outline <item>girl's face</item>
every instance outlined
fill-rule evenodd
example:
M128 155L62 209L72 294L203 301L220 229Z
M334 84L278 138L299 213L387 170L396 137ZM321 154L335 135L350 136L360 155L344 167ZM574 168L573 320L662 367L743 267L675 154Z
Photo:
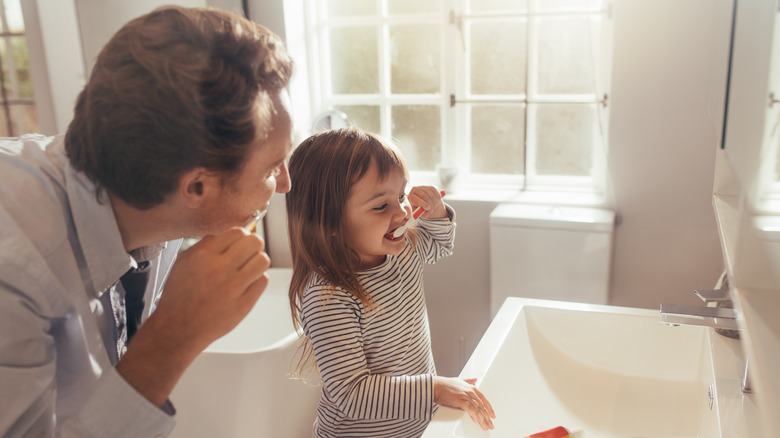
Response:
M403 237L393 240L384 236L404 223L411 213L411 208L406 200L405 190L406 186L406 179L402 170L392 171L384 180L380 180L376 164L372 162L366 174L352 186L345 210L345 223L348 245L360 255L360 271L380 265L388 254L397 255L405 248L406 241Z

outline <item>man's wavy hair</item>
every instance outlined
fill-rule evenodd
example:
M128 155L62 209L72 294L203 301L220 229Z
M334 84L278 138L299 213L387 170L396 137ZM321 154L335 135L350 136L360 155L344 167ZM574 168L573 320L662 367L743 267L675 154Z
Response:
M162 203L165 197L174 191L181 175L194 168L201 167L221 175L224 184L242 169L251 145L268 137L275 112L273 97L286 88L292 75L293 64L279 37L266 28L234 14L214 9L163 7L131 21L116 33L100 53L86 85L77 100L74 117L67 131L65 141L66 152L74 168L86 174L97 186L99 191L107 190L135 208L147 209Z

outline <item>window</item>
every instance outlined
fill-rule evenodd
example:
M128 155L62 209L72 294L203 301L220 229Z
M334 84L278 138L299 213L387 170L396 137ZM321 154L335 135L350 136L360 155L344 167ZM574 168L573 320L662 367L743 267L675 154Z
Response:
M33 88L30 70L28 51L23 18L19 0L0 0L0 136L15 136L30 132L39 132L38 118L33 97Z
M309 61L312 88L314 113L335 109L345 112L352 124L394 139L403 151L416 179L435 179L437 167L458 169L468 184L528 188L603 191L606 171L607 88L609 84L611 5L600 0L329 0L309 3L308 37L317 59Z
M768 104L765 108L764 121L764 133L759 153L761 157L756 180L755 208L760 212L777 215L780 211L780 62L780 10L775 10L771 49L769 60Z

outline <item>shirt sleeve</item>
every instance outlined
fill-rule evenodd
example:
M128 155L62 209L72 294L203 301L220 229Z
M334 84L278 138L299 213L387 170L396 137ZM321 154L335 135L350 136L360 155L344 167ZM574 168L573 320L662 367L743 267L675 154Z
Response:
M112 367L101 376L96 389L73 422L73 429L87 431L89 436L134 437L164 437L170 434L175 424L175 420L164 411L152 404L130 386Z
M455 220L455 213L451 206L445 204L448 216L444 218L436 219L428 219L420 217L417 223L418 229L418 243L415 249L425 263L432 264L445 257L452 255L454 247L455 229L456 225Z
M84 332L85 322L82 318L92 316L64 311L43 292L33 277L17 271L14 283L27 285L22 289L33 291L25 294L0 278L0 436L9 437L45 436L50 437L80 437L107 436L123 438L167 436L176 424L174 418L152 404L127 383L105 360L101 362L88 351ZM57 418L56 404L64 401L69 404L59 409L70 412L66 419ZM58 401L58 391L69 392L68 396ZM71 388L67 391L59 387L64 382L70 382ZM91 373L95 376L82 381L78 377ZM55 331L60 340L55 342Z
M9 288L0 279L0 436L52 436L54 429L54 407L56 395L55 374L55 363L56 353L53 340L48 334L49 322L35 314L39 311L28 299Z
M351 294L338 289L332 292L323 287L316 287L307 291L304 297L302 309L304 331L311 341L326 394L347 417L365 419L398 419L419 418L430 419L433 411L433 374L391 376L372 374L367 365L367 360L361 340L360 320L362 308Z

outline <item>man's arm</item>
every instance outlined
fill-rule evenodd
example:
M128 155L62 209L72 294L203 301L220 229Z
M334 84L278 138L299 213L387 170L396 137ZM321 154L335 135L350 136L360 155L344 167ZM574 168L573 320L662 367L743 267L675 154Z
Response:
M208 236L180 255L167 280L164 293L155 311L141 327L116 368L120 375L134 388L156 406L162 407L181 376L190 364L208 345L234 328L249 312L268 284L268 277L264 274L270 265L270 259L263 251L264 243L257 235L235 228L217 236Z

